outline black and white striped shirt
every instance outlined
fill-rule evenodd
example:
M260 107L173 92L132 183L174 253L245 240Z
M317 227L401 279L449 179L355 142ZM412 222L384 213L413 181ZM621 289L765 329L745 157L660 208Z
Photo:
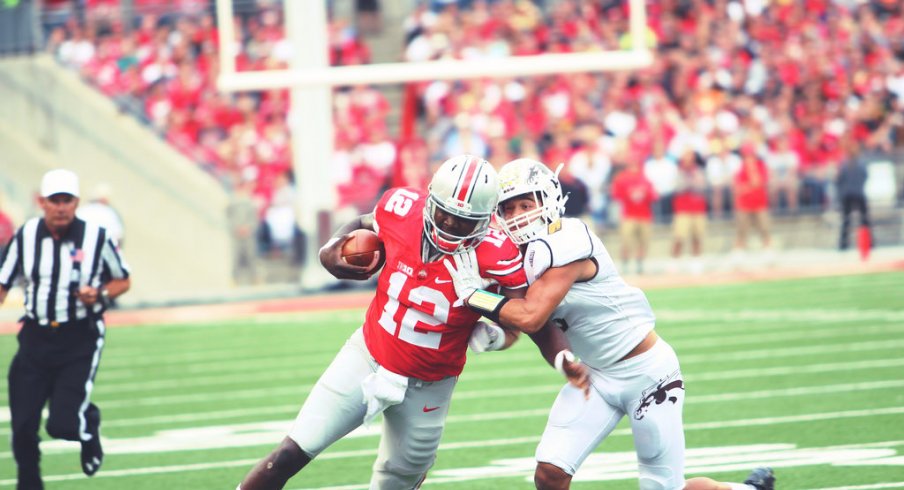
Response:
M88 307L76 297L77 290L82 286L101 287L103 281L129 278L129 269L112 240L108 238L105 229L94 224L75 218L64 237L58 240L54 239L42 218L33 218L25 223L16 233L0 260L0 285L9 290L18 276L24 281L26 316L42 325L55 325L73 320L84 320L91 313L98 315L103 312L104 306L99 300L89 313Z

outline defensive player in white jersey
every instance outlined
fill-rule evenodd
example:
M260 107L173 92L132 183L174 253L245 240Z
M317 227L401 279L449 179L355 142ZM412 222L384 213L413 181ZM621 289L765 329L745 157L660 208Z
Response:
M370 484L371 489L417 489L434 461L456 381L465 363L468 345L477 350L497 350L512 343L517 333L507 335L498 328L478 321L481 316L459 301L453 282L441 258L470 250L477 263L475 274L496 282L506 294L520 298L526 286L520 251L504 233L488 227L497 202L496 172L487 161L467 154L447 160L435 173L427 193L413 188L388 189L372 212L346 224L320 252L321 264L339 279L365 279L373 275L378 258L368 266L352 266L340 258L341 247L351 231L361 228L376 231L385 248L385 263L379 275L377 289L362 326L349 339L312 389L285 440L251 470L238 488L248 490L283 488L287 480L334 442L383 413L382 436ZM564 336L553 328L530 335L551 364L560 348L568 347ZM568 375L578 383L586 380L586 370L576 362Z
M629 416L639 465L639 485L642 490L705 489L772 490L775 480L770 468L757 468L743 484L717 482L708 478L684 479L685 442L682 424L684 384L675 350L654 332L655 316L643 292L623 282L601 240L580 220L562 217L565 200L557 176L544 164L534 160L520 158L505 165L499 172L499 204L496 218L508 236L522 248L529 287L524 299L510 299L479 288L479 277L474 273L473 258L466 254L445 260L460 295L474 310L504 326L531 333L549 324L563 330L573 350L558 352L556 366L568 365L577 355L590 371L591 388L589 397L572 385L563 386L550 412L548 422L536 452L535 482L538 489L566 489L585 458L608 436L624 416Z

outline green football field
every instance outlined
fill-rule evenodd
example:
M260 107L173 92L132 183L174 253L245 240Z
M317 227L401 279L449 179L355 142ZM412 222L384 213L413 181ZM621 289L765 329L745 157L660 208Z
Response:
M904 488L904 272L648 291L658 318L657 330L678 352L686 382L685 429L687 440L687 476L704 475L740 482L752 466L775 466L779 489L871 489ZM302 313L216 322L117 328L109 330L93 400L103 409L102 435L107 455L102 470L90 480L80 473L77 444L43 438L43 472L48 489L233 489L251 466L281 440L313 383L351 332L361 324L363 309L322 313ZM562 380L541 358L526 337L509 351L473 356L460 379L436 463L423 488L452 489L532 489L533 452ZM289 483L288 489L329 488L364 489L377 448L379 424L336 443ZM632 441L625 420L578 471L573 488L637 489ZM0 336L0 355L4 368L0 398L0 488L14 488L15 466L10 451L5 369L16 348L15 336Z

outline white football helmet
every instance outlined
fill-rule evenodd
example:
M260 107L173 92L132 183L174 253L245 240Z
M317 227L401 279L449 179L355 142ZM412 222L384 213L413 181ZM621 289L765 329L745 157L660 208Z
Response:
M467 251L477 246L486 234L497 203L497 174L491 165L484 159L471 155L459 155L446 160L435 173L428 187L429 194L424 209L424 224L427 238L441 253L452 254ZM468 231L460 233L440 228L435 219L437 209L464 221L462 228ZM473 227L466 226L466 222L473 222Z
M519 158L508 163L499 171L499 207L497 211L497 220L505 232L516 244L521 245L555 231L561 226L561 218L564 213L564 207L567 197L563 196L558 176L563 164L559 165L554 173L544 163L528 158ZM512 198L526 195L532 197L536 203L536 209L506 220L502 208L502 203Z

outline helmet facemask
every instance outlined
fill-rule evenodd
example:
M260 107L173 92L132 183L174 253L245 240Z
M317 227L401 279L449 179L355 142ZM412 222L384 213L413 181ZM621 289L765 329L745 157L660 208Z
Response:
M492 215L495 210L497 199L496 173L490 164L481 158L470 155L461 155L450 159L443 163L434 176L428 188L429 193L424 210L424 224L426 238L436 249L445 254L454 254L464 252L475 248L487 233ZM459 231L444 229L436 219L443 214L454 217L458 222Z
M426 235L429 241L441 252L448 254L453 254L467 251L474 248L486 234L490 223L490 215L480 216L470 215L455 211L455 209L444 205L437 200L433 194L428 197L424 212ZM473 225L468 233L460 234L445 230L436 222L437 210L455 217L462 222L471 222ZM468 228L466 225L461 228Z
M497 209L497 219L504 231L516 244L521 245L554 232L561 227L561 217L564 213L564 207L567 197L562 196L560 184L557 177L562 165L554 173L542 163L534 160L523 158L512 161L503 167L499 174L500 188L500 204ZM504 204L515 198L528 198L534 201L536 208L506 219L504 209Z

